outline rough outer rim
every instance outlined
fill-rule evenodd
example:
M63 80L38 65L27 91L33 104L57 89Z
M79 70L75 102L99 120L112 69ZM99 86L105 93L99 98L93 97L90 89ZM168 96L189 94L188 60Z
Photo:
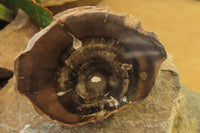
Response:
M93 120L80 123L72 124L65 123L61 121L57 120L53 120L49 115L41 111L38 107L34 105L33 101L29 99L26 95L22 93L17 89L18 87L18 78L17 80L18 75L18 71L19 61L20 57L27 54L34 46L35 42L37 42L37 39L41 37L46 33L54 26L59 22L62 22L62 18L64 18L73 14L76 13L76 15L77 15L89 12L92 13L90 12L99 13L97 12L106 13L110 13L112 14L113 12L108 9L90 6L85 6L87 7L80 7L67 10L58 14L54 17L54 21L47 27L33 36L33 37L29 42L27 48L16 57L14 65L15 67L14 72L15 70L15 88L19 93L23 95L31 102L33 106L39 114L42 114L46 116L51 120L55 121L63 125L72 126L82 125L89 122L96 122L96 120ZM126 25L137 30L139 33L152 39L151 40L151 41L158 42L156 35L152 32L148 32L143 30L140 24L139 20L134 17L127 14L118 14L114 13L116 15L122 16L127 18L125 24ZM128 104L126 105L121 107L111 112L105 116L105 119L112 114L118 111L131 105L132 104ZM163 47L163 51L165 52L161 53L165 56L162 57L161 63L162 62L166 59L166 53L164 49ZM157 75L158 71L154 72L157 73L154 75ZM156 46L160 47L159 45ZM159 66L156 67L160 67L160 64ZM79 13L76 12L79 11ZM155 44L157 44L156 42Z

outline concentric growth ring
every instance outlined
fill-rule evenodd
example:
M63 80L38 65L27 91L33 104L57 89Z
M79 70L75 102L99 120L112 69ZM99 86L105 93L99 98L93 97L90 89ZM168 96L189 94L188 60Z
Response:
M87 6L89 7L79 7L62 12L54 17L54 22L46 28L34 36L30 41L26 50L18 56L15 62L15 67L16 87L18 91L28 97L37 110L52 119L63 124L72 126L79 125L90 122L95 122L106 118L113 113L118 111L135 101L141 100L147 96L153 87L160 65L166 59L166 53L163 46L159 42L154 34L143 30L138 20L132 16L121 14L116 14L109 10L103 8Z

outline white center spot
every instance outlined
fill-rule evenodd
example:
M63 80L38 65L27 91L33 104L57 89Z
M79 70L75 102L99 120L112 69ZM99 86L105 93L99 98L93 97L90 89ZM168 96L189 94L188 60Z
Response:
M101 78L97 76L94 76L91 78L91 82L96 82L96 83L101 81Z

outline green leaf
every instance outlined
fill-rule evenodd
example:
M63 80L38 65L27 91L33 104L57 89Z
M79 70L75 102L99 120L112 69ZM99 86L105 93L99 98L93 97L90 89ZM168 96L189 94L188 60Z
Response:
M5 21L10 22L12 20L13 16L13 11L12 11L4 6L5 5L0 4L0 19Z
M7 0L16 6L20 8L29 15L30 18L32 19L39 25L43 28L44 28L50 24L53 20L52 18L52 14L48 9L43 6L39 4L34 0Z

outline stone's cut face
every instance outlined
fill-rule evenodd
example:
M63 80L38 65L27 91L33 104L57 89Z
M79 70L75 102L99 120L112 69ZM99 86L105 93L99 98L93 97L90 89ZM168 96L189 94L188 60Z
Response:
M66 125L80 125L86 123L99 121L104 119L135 101L145 98L151 90L154 84L160 65L166 59L166 53L162 45L158 41L153 34L143 30L136 18L126 15L116 14L106 9L97 7L89 7L80 7L62 12L55 17L55 21L49 26L34 36L29 43L28 49L16 59L15 64L16 86L20 93L28 97L36 108L51 118ZM23 79L18 77L24 77Z

